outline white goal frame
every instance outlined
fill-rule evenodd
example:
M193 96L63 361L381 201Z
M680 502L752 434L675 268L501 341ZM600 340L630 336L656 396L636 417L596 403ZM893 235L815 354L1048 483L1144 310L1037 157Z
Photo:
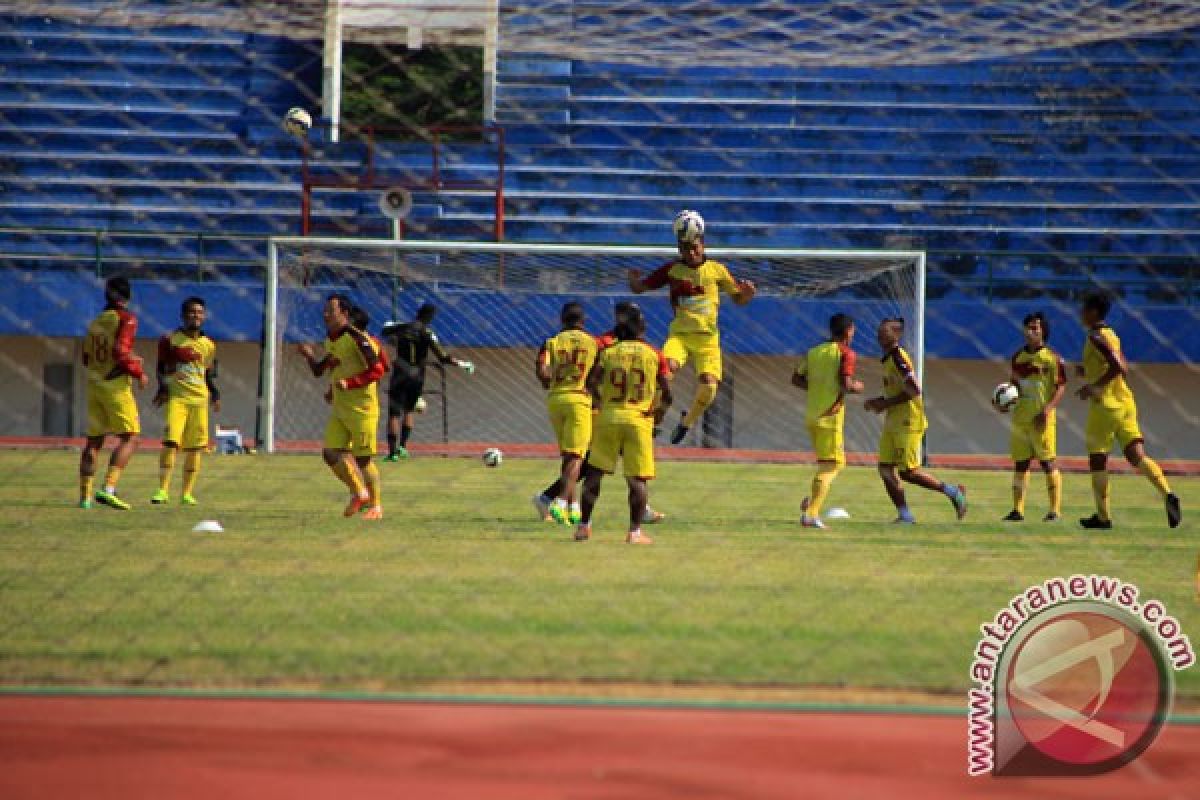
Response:
M678 251L674 246L604 245L505 242L473 242L426 240L364 239L340 237L283 236L269 238L265 284L263 343L260 377L259 445L267 453L275 452L276 380L279 342L278 331L279 247L286 246L342 247L403 252L444 250L469 253L588 255L610 253L616 255L665 258L677 257ZM919 250L875 250L713 247L706 249L706 254L717 259L758 258L800 258L842 260L882 260L911 259L915 267L915 317L913 324L914 358L918 379L924 387L926 278L926 252Z

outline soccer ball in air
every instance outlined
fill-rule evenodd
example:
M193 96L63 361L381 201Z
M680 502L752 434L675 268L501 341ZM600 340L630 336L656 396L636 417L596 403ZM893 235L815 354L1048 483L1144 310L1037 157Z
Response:
M999 410L1003 412L1009 412L1016 404L1019 397L1019 391L1015 385L1006 382L996 386L992 394L992 403Z
M413 409L415 413L425 413L427 409L427 403L423 396L417 398L414 405Z
M283 120L283 127L285 131L294 136L302 138L306 135L312 126L312 119L309 113L302 108L294 107L287 111Z
M703 237L705 230L705 222L703 218L698 212L691 210L683 210L676 215L673 222L673 230L677 241L686 242L691 242Z
M486 449L482 457L484 464L489 467L497 467L503 462L503 454L501 450L495 447Z

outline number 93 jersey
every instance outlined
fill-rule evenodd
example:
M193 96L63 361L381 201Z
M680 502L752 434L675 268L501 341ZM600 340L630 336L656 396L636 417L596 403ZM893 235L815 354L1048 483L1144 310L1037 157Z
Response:
M590 404L590 398L585 387L586 379L597 357L598 345L594 337L585 331L576 329L568 329L546 340L543 346L543 358L547 359L552 374L548 397L558 399L573 399Z
M598 391L601 399L600 412L602 417L625 420L651 417L660 384L669 374L666 360L658 350L641 340L622 340L600 352L596 364L603 370Z

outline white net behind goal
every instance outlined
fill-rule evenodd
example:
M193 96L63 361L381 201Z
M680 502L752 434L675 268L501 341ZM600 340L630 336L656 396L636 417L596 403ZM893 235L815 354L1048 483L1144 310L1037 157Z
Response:
M561 305L579 300L587 312L587 329L597 335L612 328L615 303L635 299L647 315L649 342L662 345L673 313L665 290L634 297L626 287L628 269L648 272L675 257L674 248L284 239L272 243L274 313L273 358L265 359L273 379L265 381L271 448L312 447L320 438L326 415L322 382L312 378L293 343L322 340L321 305L330 294L341 291L370 315L370 332L378 336L385 321L411 321L420 305L429 301L440 309L432 326L442 343L455 355L476 363L476 374L430 369L426 384L428 409L412 440L416 445L552 445L542 391L533 374L534 357L541 343L559 330ZM743 308L724 298L720 314L725 377L716 402L685 444L712 450L806 450L803 393L789 385L797 355L826 337L829 316L846 312L856 320L860 371L869 388L879 388L875 329L882 319L901 316L908 321L905 345L919 362L922 349L922 254L910 252L832 252L711 248L708 256L727 264L736 278L755 281L759 295ZM877 441L877 420L861 411L847 415L847 450L873 452ZM695 371L686 365L675 383L676 414L686 410L694 391ZM387 377L381 383L381 401L386 408Z

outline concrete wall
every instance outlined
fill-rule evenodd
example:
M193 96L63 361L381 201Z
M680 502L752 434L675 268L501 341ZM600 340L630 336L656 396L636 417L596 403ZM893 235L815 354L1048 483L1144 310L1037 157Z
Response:
M479 368L473 377L451 367L446 373L448 435L451 441L498 442L550 441L542 391L532 375L533 349L462 349L455 354L474 360ZM931 453L1008 453L1008 420L989 409L990 389L1008 375L1005 363L937 358L926 363L926 396L931 425L928 438ZM803 426L803 394L788 384L794 361L786 357L742 357L726 359L726 374L732 381L722 391L732 391L733 446L750 448L808 449ZM1200 405L1194 400L1200 384L1200 369L1194 365L1132 365L1131 383L1139 402L1140 418L1150 451L1160 458L1200 458ZM0 408L0 436L42 436L43 368L47 363L79 364L78 340L29 337L0 337L0 383L4 398ZM328 410L322 399L324 381L313 378L298 355L289 349L282 354L279 376L279 439L320 439ZM215 420L253 436L256 425L259 347L246 343L217 343L224 408ZM1063 401L1059 424L1061 454L1082 454L1086 404L1069 396ZM879 419L865 412L857 398L850 401L847 414L847 446L849 450L875 451ZM420 419L413 442L441 442L443 421L439 373L431 368L427 384L428 413ZM156 437L161 434L161 414L150 405L153 387L138 395L145 434ZM669 425L690 402L695 384L688 368L675 385L678 400L667 421ZM85 417L83 370L76 368L74 386L75 426L69 435L81 435ZM878 393L880 365L872 353L860 357L860 373L870 393ZM153 365L154 341L139 340L136 351ZM1071 388L1081 384L1072 376Z

